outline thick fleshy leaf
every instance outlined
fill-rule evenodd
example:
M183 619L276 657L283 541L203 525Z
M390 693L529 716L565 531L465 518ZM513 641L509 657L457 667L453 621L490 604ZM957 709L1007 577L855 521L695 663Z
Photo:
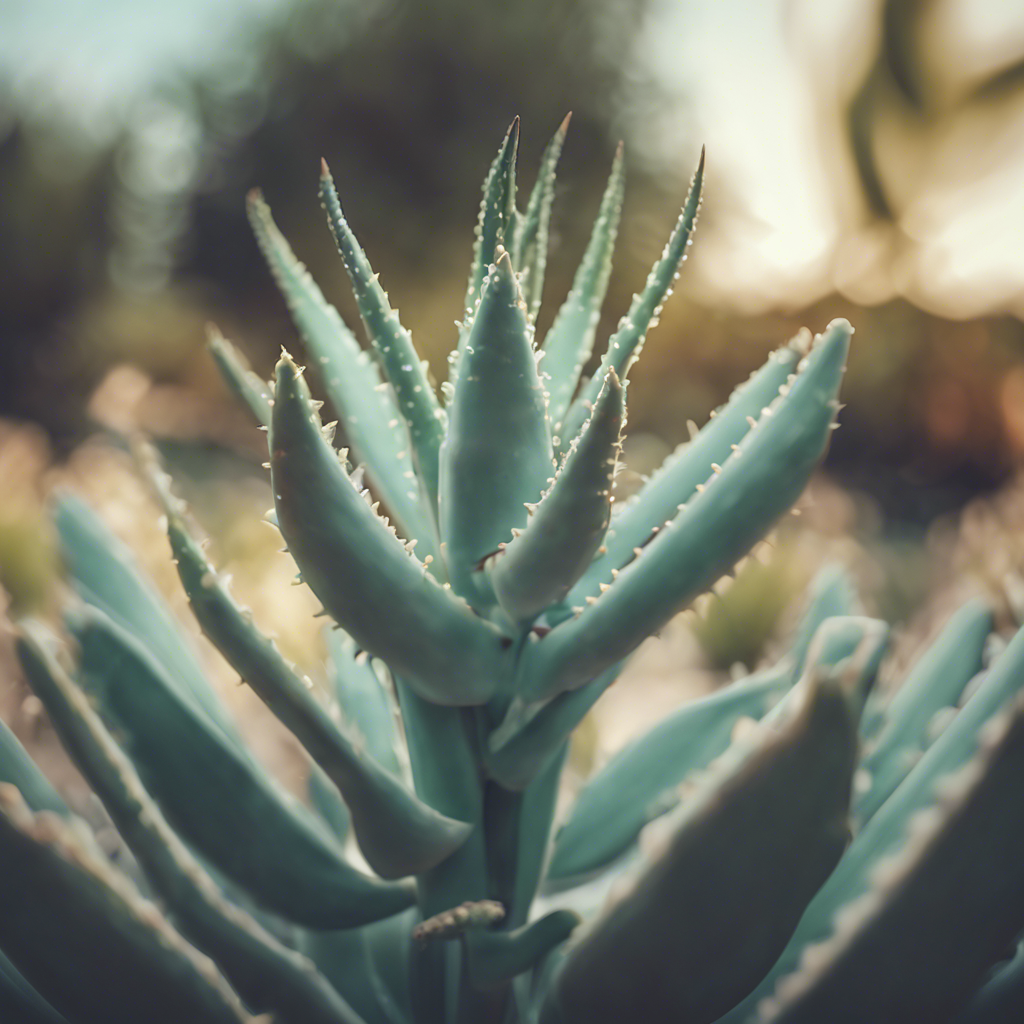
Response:
M830 940L806 953L802 969L779 984L775 999L762 1004L760 1019L778 1024L816 1024L825 1019L836 1024L902 1024L906 1021L947 1021L954 1010L963 1007L1024 925L1024 817L1020 812L1020 783L1024 773L1024 704L1018 700L985 731L978 757L942 784L936 805L915 818L904 848L875 874L872 890L855 903L844 908Z
M223 736L239 750L244 749L237 727L207 678L191 646L167 606L150 581L139 570L129 549L117 539L86 504L69 493L62 493L54 503L54 520L59 534L61 554L77 591L86 602L98 608L134 635L166 669L167 678L180 697L202 712Z
M356 489L343 464L321 435L319 420L305 383L291 359L286 356L279 362L271 436L272 481L279 524L290 551L307 583L329 612L363 648L382 659L428 699L444 704L475 704L487 701L498 687L503 668L503 644L497 632L425 572L425 567L407 550Z
M71 814L66 804L30 757L8 726L0 719L0 781L14 785L19 791L29 808L36 812L46 810L66 817Z
M669 809L679 798L675 788L692 772L704 768L728 747L735 725L742 718L759 719L773 706L793 683L788 669L774 669L727 687L707 697L686 704L617 754L579 795L566 822L558 834L548 877L560 879L586 875L610 862L630 847L645 825Z
M876 865L903 843L911 816L933 805L938 780L966 764L977 750L979 736L986 723L1013 699L1024 684L1024 629L1018 633L950 725L929 748L892 795L859 832L837 868L810 903L793 936L772 969L749 996L723 1017L723 1024L742 1024L750 1018L760 1000L772 992L778 980L796 969L806 948L829 937L836 916L842 907L862 897L871 888L871 875Z
M328 168L325 162L322 167L320 194L336 244L350 278L359 310L379 361L395 393L396 404L407 425L413 456L414 465L432 507L437 497L437 456L445 433L445 412L440 406L427 372L414 347L409 333L402 325L345 218Z
M912 768L929 742L929 727L935 716L945 708L955 705L965 687L982 668L982 658L987 638L992 630L993 618L991 610L981 602L975 601L963 606L953 615L940 636L914 666L888 706L877 739L861 761L861 776L868 785L854 801L853 818L860 826L876 812Z
M317 968L360 1016L366 1024L409 1024L379 976L371 958L365 928L326 932L307 931L301 937L300 951L316 964Z
M599 594L601 585L612 582L614 570L620 570L635 557L635 550L649 543L694 495L713 473L712 464L724 464L761 415L763 409L771 405L796 369L801 355L806 353L811 340L810 332L804 331L787 345L772 353L765 364L733 392L727 404L720 408L692 440L676 449L633 497L616 510L601 552L594 560L570 596L569 604L582 605L587 597Z
M546 383L549 393L549 418L556 436L577 387L583 367L591 356L596 331L612 268L612 258L618 230L625 185L623 149L621 143L616 152L610 175L588 245L568 295L544 339L541 369L548 379Z
M656 860L622 893L621 898L585 929L569 950L551 987L541 1021L587 1022L624 1021L640 1005L651 1019L709 1024L753 987L782 950L808 901L837 863L847 843L850 790L857 752L857 725L878 637L868 628L853 653L835 667L812 660L781 719L759 725L748 743L734 748L679 811L662 821Z
M200 853L266 907L291 920L314 927L352 927L397 912L409 904L408 887L384 882L353 869L327 832L304 807L294 802L272 779L228 745L200 714L178 696L161 667L136 640L100 613L89 608L71 622L82 649L80 680L133 762L143 782L175 829Z
M512 531L526 527L528 503L536 503L555 472L544 399L532 346L532 332L508 253L502 251L485 284L460 363L459 379L450 408L450 426L441 451L441 479L438 516L452 587L472 604L487 608L494 600L480 562L512 537Z
M521 716L507 716L499 728L495 729L482 744L482 759L489 776L506 788L518 791L526 787L557 758L558 752L600 697L619 676L623 663L618 663L584 686L560 694L537 709L534 713Z
M293 951L286 948L237 906L232 905L166 822L129 762L80 691L45 648L45 640L31 623L25 623L17 651L34 690L46 708L63 745L104 806L154 888L164 902L169 919L189 940L214 959L251 1009L272 1011L281 1024L361 1024L358 1018L336 992Z
M369 755L388 771L397 776L403 775L397 747L401 741L396 728L396 711L367 654L360 655L354 640L339 627L325 630L325 638L330 660L330 673L337 702L343 719L361 738Z
M571 111L564 119L546 147L541 159L537 179L524 214L516 219L511 248L514 269L522 275L524 296L531 320L535 319L541 303L549 244L549 225L555 190L556 170L566 136L571 115Z
M518 669L520 701L525 704L545 700L564 690L581 686L627 655L649 635L728 571L797 499L826 448L838 404L835 397L842 377L851 330L847 321L836 320L813 347L793 385L770 405L722 467L712 466L712 477L671 521L618 576L610 588L581 611L539 640L533 637L520 656Z
M258 192L250 193L248 208L253 231L314 363L323 378L325 388L356 459L365 464L368 480L397 522L406 538L419 541L422 557L433 552L435 528L430 504L421 496L414 473L408 433L392 387L381 381L377 366L325 298L274 223L269 208Z
M227 341L217 327L211 324L208 328L208 344L210 352L227 386L247 409L258 425L268 425L270 420L272 395L269 385L253 371L245 359L231 343Z
M31 813L13 786L0 783L0 856L6 876L18 884L5 886L0 908L0 946L19 972L46 1001L76 1024L137 1024L142 1020L158 1024L237 1024L250 1019L213 964L180 938L154 906L143 900L123 875L95 856L89 844L82 844L73 825L51 812Z
M649 329L656 325L664 303L670 295L681 264L686 258L686 251L691 242L700 207L704 172L704 154L703 150L682 212L659 260L651 270L643 290L635 296L629 310L610 339L598 371L570 407L559 429L561 451L565 450L587 420L609 367L613 367L624 382L627 378L630 367L639 356Z
M505 245L511 214L514 210L515 170L520 127L519 117L515 116L485 179L475 234L473 256L464 306L468 318L472 316L480 299L488 268L496 259L498 245ZM467 333L464 329L460 337L459 352L464 348Z
M470 827L436 813L412 794L396 776L383 769L373 758L362 756L354 744L272 642L230 595L223 580L192 536L184 520L184 508L170 492L168 479L159 471L151 452L147 468L164 505L171 547L181 580L200 626L230 664L298 740L339 791L350 811L355 838L368 864L383 878L399 878L424 872L449 856L465 840Z
M528 622L549 606L561 602L589 564L602 543L610 519L612 483L621 446L621 434L625 417L624 392L612 369L589 422L573 444L555 478L538 505L530 509L531 514L524 531L505 546L486 566L492 587L503 609L515 621Z

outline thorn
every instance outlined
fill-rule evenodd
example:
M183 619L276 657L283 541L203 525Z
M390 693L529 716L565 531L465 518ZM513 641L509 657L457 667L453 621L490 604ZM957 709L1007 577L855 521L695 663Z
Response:
M592 605L596 603L598 599L595 595L588 595L585 600L588 605Z
M602 593L607 592L611 588L610 584L603 582L599 584L599 588Z

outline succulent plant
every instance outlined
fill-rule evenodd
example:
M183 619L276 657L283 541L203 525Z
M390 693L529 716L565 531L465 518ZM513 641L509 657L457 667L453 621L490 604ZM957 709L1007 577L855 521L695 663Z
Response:
M612 504L629 372L685 258L700 204L704 156L666 249L608 343L595 375L581 387L611 266L624 180L620 150L575 284L540 347L533 326L542 293L554 178L567 124L551 140L525 212L515 206L516 121L486 177L464 316L442 401L347 223L325 165L320 192L372 346L365 353L295 258L258 194L249 201L255 232L351 446L337 450L298 365L285 353L267 385L218 334L210 348L227 381L268 434L275 526L331 626L327 696L300 674L229 591L150 448L136 448L164 507L176 567L202 630L310 755L309 806L294 801L257 765L171 614L95 514L71 495L55 503L62 553L80 599L66 610L70 647L37 622L22 622L16 645L28 680L131 853L114 864L6 730L0 729L0 1006L6 1019L35 1022L240 1022L258 1013L282 1024L568 1024L644 1018L692 1022L992 1020L1021 997L1020 956L1001 968L1024 924L1024 831L1017 794L1024 771L1024 632L1005 644L991 638L992 614L977 602L958 610L888 703L871 691L889 636L884 624L856 614L850 585L837 569L820 576L801 627L781 662L680 709L619 754L586 785L558 832L551 825L568 738L640 643L732 569L795 501L828 445L851 329L844 320L785 344L626 504Z

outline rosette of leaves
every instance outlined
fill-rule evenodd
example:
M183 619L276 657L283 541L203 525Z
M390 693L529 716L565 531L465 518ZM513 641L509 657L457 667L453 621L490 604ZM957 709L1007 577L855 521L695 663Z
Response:
M1024 922L1024 833L1017 796L1024 766L1024 634L996 654L987 608L965 605L887 704L871 694L889 631L855 612L846 578L835 570L819 580L800 630L779 664L680 709L606 765L586 786L559 830L552 828L560 772L571 733L639 644L733 567L795 501L828 445L851 329L843 320L782 347L621 509L612 504L629 372L685 258L700 204L704 157L665 251L608 342L593 378L581 383L608 278L624 183L621 150L572 290L540 345L533 328L543 283L554 175L566 125L552 139L525 210L516 206L514 122L486 179L464 316L441 397L347 223L325 166L320 192L371 343L364 352L292 254L259 196L251 197L253 226L350 445L338 450L296 362L284 353L268 385L217 335L211 353L268 437L274 523L329 624L328 699L289 664L211 562L150 449L137 452L164 505L173 557L202 631L301 743L311 759L310 807L294 801L257 765L169 611L94 513L70 495L56 501L56 526L79 601L67 607L68 645L36 622L21 623L17 644L25 674L132 855L113 864L8 732L0 734L0 1005L7 1020L59 1022L249 1021L255 1013L285 1024L421 1024L534 1021L946 1020L963 1011L982 1021L1020 990L1019 959L1000 968Z

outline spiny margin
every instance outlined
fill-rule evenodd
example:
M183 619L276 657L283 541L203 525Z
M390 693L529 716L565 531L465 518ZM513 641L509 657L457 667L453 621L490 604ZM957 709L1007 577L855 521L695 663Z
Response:
M1024 680L1024 631L1020 629L946 730L935 740L904 780L857 835L834 872L811 901L787 947L754 991L721 1019L723 1024L746 1024L761 999L771 994L780 978L796 970L806 948L827 938L833 932L833 922L840 908L857 900L870 890L872 873L881 860L900 848L912 815L933 805L938 781L970 761L977 753L979 736L986 724L1020 693Z
M500 634L426 574L424 566L401 543L361 497L338 456L322 437L319 418L302 375L287 354L278 363L271 440L272 483L280 528L306 582L322 601L325 608L362 647L384 660L427 700L450 705L481 704L495 694L504 670L503 646Z
M473 257L464 305L467 316L471 316L480 298L488 266L494 262L497 246L504 243L509 220L510 208L514 211L515 168L521 120L515 116L491 165L483 185L483 191L475 234ZM459 343L459 352L465 346L465 330Z
M712 466L712 477L599 598L591 599L578 615L525 646L518 663L518 699L523 705L549 699L561 691L581 686L633 651L643 640L728 571L796 500L826 449L838 403L835 397L842 378L852 329L845 320L835 320L812 348L793 384L770 407L722 467Z
M370 757L363 757L273 643L231 596L224 581L190 533L182 503L170 492L170 479L161 473L152 449L142 448L139 454L165 509L168 535L177 569L192 608L203 631L233 667L300 743L336 786L350 812L356 840L370 867L383 878L394 879L427 871L452 854L466 840L470 826L440 815L409 792L399 780Z
M421 497L410 453L408 432L391 385L382 382L377 366L325 298L304 266L300 263L274 221L269 208L257 190L248 196L248 213L255 237L300 333L324 380L325 388L356 456L367 465L370 481L400 526L404 536L420 540L423 558L433 550L435 528L431 506Z
M556 171L572 115L569 111L548 143L541 158L537 179L523 215L517 218L510 249L516 270L522 274L524 295L531 321L535 319L541 303L549 243L549 225L555 190Z
M625 419L625 396L615 371L611 367L591 418L570 449L553 482L537 505L529 505L530 516L525 529L485 564L494 591L503 608L514 621L527 622L549 606L562 601L590 563L603 540L610 519L612 482L621 450L621 436Z
M154 905L144 900L125 877L91 853L70 824L50 812L31 813L15 787L0 783L0 846L6 873L18 883L7 887L0 908L0 945L22 975L53 1007L73 1020L99 1024L136 1024L141 1020L172 1024L185 1020L203 1024L235 1024L252 1021L213 963L182 939Z
M268 384L253 371L239 351L227 340L215 324L209 323L207 327L208 349L223 379L237 399L246 407L258 425L266 426L270 421L272 396Z
M857 752L857 729L867 665L877 650L874 628L865 631L850 657L837 665L812 664L795 691L782 722L758 726L748 743L724 757L701 788L662 827L650 864L605 912L588 925L569 949L550 989L543 1021L603 1023L628 1019L632 1007L642 1004L653 1018L709 1024L752 988L781 951L806 905L838 861L847 843L850 790Z
M289 797L263 769L228 746L193 709L177 696L162 667L141 644L96 609L83 609L67 617L81 650L79 681L132 760L145 785L175 829L190 845L265 907L289 920L311 927L343 927L378 919L408 906L407 886L382 881L355 869L312 812Z
M488 275L461 359L460 379L450 407L450 425L441 453L440 528L453 589L481 610L494 606L495 600L480 562L508 539L511 531L527 526L527 504L538 501L553 472L554 465L545 404L532 343L533 333L508 253L501 249Z
M118 830L167 907L168 916L187 938L214 959L249 1006L259 1011L272 1011L283 1024L360 1024L360 1019L303 957L284 946L241 909L227 901L216 884L166 822L129 761L111 737L81 691L45 648L45 640L33 623L23 623L17 644L18 654L33 689L46 708L63 745L105 807Z
M595 335L612 268L612 260L623 202L625 183L623 146L621 142L616 151L609 178L587 248L575 275L571 289L544 338L542 371L548 377L549 401L549 415L554 435L560 435L560 426L579 382L581 372L592 352Z
M587 597L599 594L603 585L612 582L615 570L622 570L635 556L635 549L644 547L670 521L712 474L712 465L725 463L733 451L754 426L765 408L773 402L791 379L801 357L808 353L812 339L810 332L804 329L791 341L770 355L764 365L734 391L726 404L715 412L705 425L690 441L679 446L645 483L639 492L617 508L601 552L589 567L569 598L570 605L582 605Z
M395 393L396 403L408 429L415 466L433 508L437 498L438 453L445 433L445 416L409 333L401 324L367 259L345 219L330 172L324 160L321 171L320 195L334 239L351 282L359 311L376 352Z
M983 729L978 756L939 785L936 805L919 813L909 824L909 837L899 854L876 870L874 889L843 909L830 940L805 952L801 971L781 981L775 999L762 1003L759 1019L777 1024L828 1021L845 1024L869 1020L887 1024L910 1020L945 1020L968 1000L1024 925L1024 823L1019 804L1020 779L1024 773L1024 702L1020 698ZM952 894L954 899L936 899L937 894Z
M589 415L609 366L613 366L625 382L630 368L639 356L649 329L656 325L664 303L670 295L681 264L687 258L686 249L690 245L700 209L705 162L705 152L703 148L682 212L659 260L652 269L642 292L636 295L629 310L610 339L598 371L571 406L558 432L563 450L579 432Z

